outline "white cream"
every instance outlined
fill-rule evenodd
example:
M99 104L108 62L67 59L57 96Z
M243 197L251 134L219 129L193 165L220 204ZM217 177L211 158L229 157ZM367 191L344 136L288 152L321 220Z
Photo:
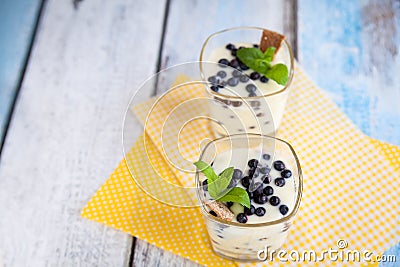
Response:
M246 101L256 101L259 103L255 110L244 103L238 107L231 105L227 108L220 104L213 102L210 105L210 116L220 122L227 130L218 129L218 127L214 128L216 132L222 135L232 134L244 132L268 134L275 132L279 128L284 110L288 93L288 90L261 98L248 98L250 93L245 90L246 84L254 83L258 89L256 93L258 97L283 90L284 86L278 84L274 81L270 79L267 83L262 83L259 79L254 81L250 80L246 83L239 82L237 86L232 87L228 86L229 89L221 88L218 93L228 96L238 96L247 97ZM211 52L208 61L217 62L222 58L230 60L234 59L230 51L224 47L220 47ZM289 62L290 55L282 48L280 48L274 58L272 64ZM220 70L226 71L228 76L224 79L231 77L232 68L228 68L218 67L217 71L205 70L206 76L215 75ZM247 47L252 47L252 44L239 43L234 45L238 47L242 46ZM249 69L241 72L250 75L254 70ZM232 111L236 113L237 117L233 122L231 116ZM255 116L261 113L265 115L261 117ZM239 125L237 118L240 119Z
M259 160L259 166L267 166L271 168L270 175L272 181L268 184L263 184L263 188L268 185L272 187L274 191L273 195L280 197L280 204L277 206L272 206L269 201L265 204L257 204L251 201L251 205L258 207L264 207L266 211L265 215L260 217L255 214L247 216L248 220L246 225L255 225L252 228L232 226L205 218L210 239L215 251L223 251L224 255L232 258L247 259L257 259L257 252L268 246L272 249L279 249L283 244L286 238L291 221L268 226L255 226L258 224L274 221L282 218L290 214L293 209L296 202L297 193L297 189L293 175L289 178L285 179L286 184L282 187L276 186L274 182L275 178L281 177L281 172L274 169L273 162L279 159L285 163L290 162L282 155L278 151L273 154L271 151L261 151L261 149L236 149L226 151L217 155L214 161L213 167L216 173L220 173L226 168L232 166L243 171L243 176L247 176L247 172L249 168L247 164L249 160L254 158ZM283 204L288 206L289 210L286 215L282 215L279 210L279 206ZM265 175L261 173L255 178L255 182L262 182L261 178ZM270 154L271 158L267 161L261 156L265 153ZM244 188L239 181L238 186ZM234 222L237 222L235 214ZM291 169L289 165L285 168Z

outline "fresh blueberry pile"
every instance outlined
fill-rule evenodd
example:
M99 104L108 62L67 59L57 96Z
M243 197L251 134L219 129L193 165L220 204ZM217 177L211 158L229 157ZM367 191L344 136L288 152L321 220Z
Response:
M208 77L208 81L212 84L210 88L215 92L217 92L222 88L226 86L234 87L240 83L246 83L250 80L259 80L263 83L268 83L269 79L257 72L252 72L248 74L242 72L249 70L249 67L241 61L236 55L237 50L245 47L236 48L234 44L228 43L225 48L229 50L233 58L233 59L222 58L218 61L220 68L225 68L229 66L235 69L231 73L227 73L224 69L219 71L215 75ZM252 84L248 84L246 87L246 91L248 92L248 96L251 97L256 96L256 87ZM255 43L254 47L259 47Z
M289 212L288 206L282 203L280 198L274 194L274 190L271 185L272 181L276 186L281 187L285 186L285 181L292 177L292 172L286 168L284 162L280 160L274 161L272 165L275 170L279 172L281 177L277 177L273 181L270 175L271 169L258 161L257 159L252 159L248 161L248 165L247 176L240 169L235 169L233 180L235 184L240 182L240 183L246 190L249 196L251 203L251 208L244 208L244 212L237 214L236 220L240 223L246 223L248 220L248 216L264 216L266 213L265 205L276 206L279 210L280 214L285 215ZM268 154L263 154L262 157L264 160L268 160L272 157ZM255 182L256 178L263 182ZM258 204L256 209L254 204Z

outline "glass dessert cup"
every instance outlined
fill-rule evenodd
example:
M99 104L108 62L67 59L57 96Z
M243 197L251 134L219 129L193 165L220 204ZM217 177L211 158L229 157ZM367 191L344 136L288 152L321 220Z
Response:
M225 258L237 261L260 261L259 257L264 257L264 251L279 251L286 239L289 229L298 210L300 204L302 193L302 177L301 168L297 157L292 147L286 142L280 139L268 136L255 134L239 134L220 138L210 142L203 150L199 159L211 165L219 154L227 152L234 158L236 149L258 150L269 151L274 159L276 154L285 159L285 163L292 171L294 194L290 196L291 200L290 208L287 214L273 220L269 220L252 223L241 223L234 221L227 221L215 216L211 214L207 204L211 201L202 182L207 178L200 172L196 173L197 196L200 202L200 208L209 236L212 247L215 253ZM243 165L246 165L248 159L243 159ZM261 217L255 217L258 221ZM242 166L233 166L242 168Z
M209 106L210 116L217 119L222 127L213 127L213 131L219 136L226 136L230 134L245 133L253 133L273 135L279 128L283 114L293 75L294 67L294 59L292 51L287 41L283 41L281 46L274 57L273 64L282 63L286 65L288 69L288 80L285 86L279 85L274 81L270 80L264 84L260 79L253 80L249 79L249 83L254 83L258 90L258 94L254 96L240 94L228 94L219 91L217 92L213 91L210 86L206 86L206 90L210 97L215 99L225 104L225 106L216 104L211 102ZM220 70L225 70L220 64L215 66L205 65L204 62L212 62L217 63L222 57L231 60L233 56L228 53L224 49L227 44L233 44L237 47L243 46L248 47L253 47L253 44L259 44L263 33L265 29L256 27L236 27L217 32L209 36L203 44L200 56L200 67L202 78L207 81L210 76L214 75ZM241 121L244 122L244 127L231 126L228 122L227 107L235 112ZM250 75L254 71L250 69L246 70L236 67L244 74ZM233 89L242 90L238 87L243 87L243 92L246 83L240 83ZM253 117L256 117L257 125L255 125ZM225 128L224 132L221 128Z

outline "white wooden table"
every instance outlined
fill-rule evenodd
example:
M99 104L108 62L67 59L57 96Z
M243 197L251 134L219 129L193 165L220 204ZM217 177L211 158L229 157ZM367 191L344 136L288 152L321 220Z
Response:
M46 0L39 11L40 17L26 66L20 70L20 79L9 99L0 99L4 110L9 109L11 116L1 128L6 133L0 159L0 266L196 266L193 262L164 251L119 231L81 218L80 210L113 170L122 157L121 134L122 119L131 94L148 76L165 67L198 59L202 42L210 34L218 30L234 26L260 26L282 32L287 36L299 61L314 80L328 91L339 105L364 132L378 138L400 145L400 77L397 72L400 65L400 4L398 0L341 1L281 0L248 1L196 0L86 0L82 1Z

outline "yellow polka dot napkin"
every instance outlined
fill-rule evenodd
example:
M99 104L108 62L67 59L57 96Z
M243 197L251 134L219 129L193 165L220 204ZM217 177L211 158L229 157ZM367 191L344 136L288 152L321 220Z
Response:
M285 251L298 250L314 250L318 253L329 248L337 249L337 240L346 240L349 249L363 251L367 249L375 254L380 254L400 240L399 218L400 192L400 148L364 136L324 93L312 83L300 68L296 67L295 76L283 121L278 136L290 142L299 156L303 172L304 188L301 206L284 247ZM194 184L194 175L181 170L197 158L200 151L199 140L209 137L209 131L204 121L196 120L186 127L181 127L179 137L175 126L193 115L202 113L201 107L190 106L190 99L202 97L203 87L185 84L185 93L170 94L162 102L154 99L135 107L136 116L145 124L146 133L140 137L107 181L96 193L82 211L83 217L114 227L162 248L207 266L262 266L272 264L268 262L243 264L225 260L213 254L199 209L178 207L196 201L193 192L173 185L190 186ZM351 262L292 262L293 265L347 266ZM288 264L275 260L274 264L284 266ZM177 110L174 116L167 116L171 110ZM169 131L161 131L163 122ZM152 107L151 116L145 116ZM151 189L152 197L145 193ZM181 106L187 112L178 111ZM153 186L160 183L164 186ZM168 205L162 202L175 204Z

